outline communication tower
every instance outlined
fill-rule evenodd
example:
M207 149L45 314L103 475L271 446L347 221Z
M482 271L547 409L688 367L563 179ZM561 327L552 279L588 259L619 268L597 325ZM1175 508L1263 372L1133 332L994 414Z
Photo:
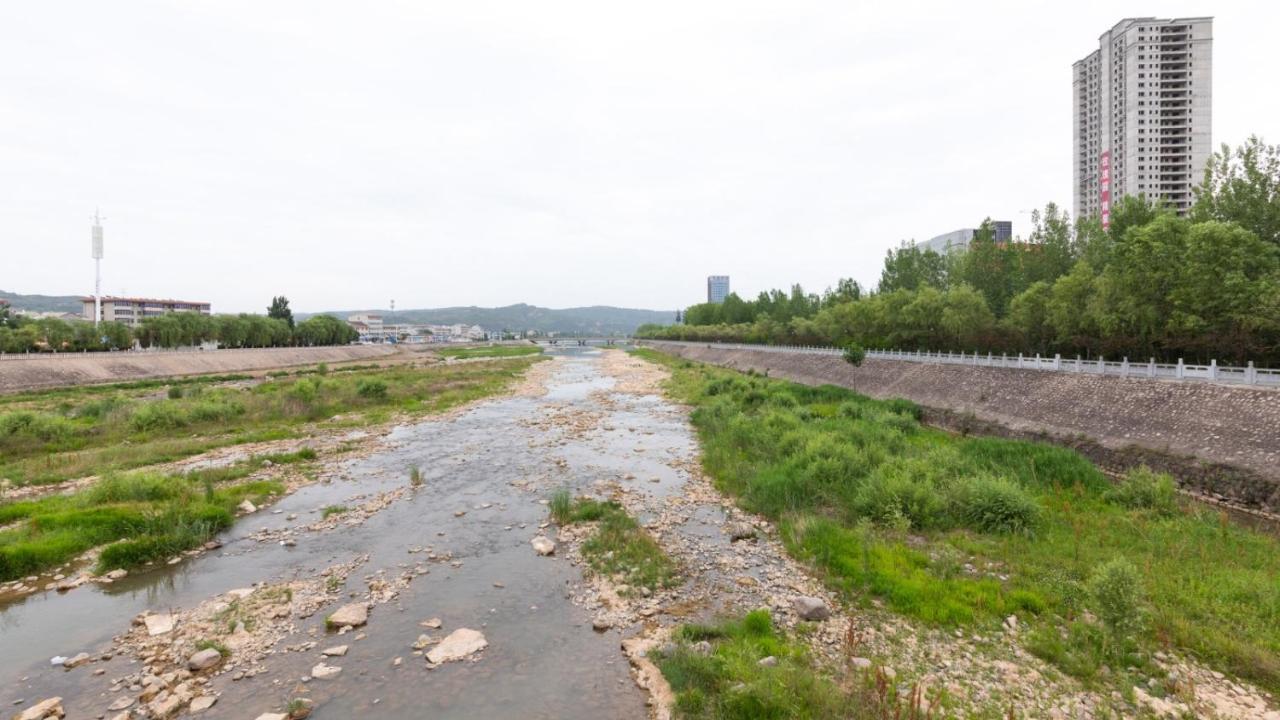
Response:
M99 213L95 210L91 235L92 241L92 256L95 261L94 321L94 326L98 326L101 316L101 297L100 284L101 280L100 263L103 256L103 230Z

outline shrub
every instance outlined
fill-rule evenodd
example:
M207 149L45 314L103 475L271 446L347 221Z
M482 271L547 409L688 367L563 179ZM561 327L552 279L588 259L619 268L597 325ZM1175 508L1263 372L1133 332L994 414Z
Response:
M357 395L364 398L374 400L384 400L387 396L387 391L388 387L386 382L377 378L362 378L357 382L356 389Z
M414 487L420 487L423 483L423 477L419 467L415 465L410 468L409 478L410 484Z
M64 417L28 411L17 411L0 415L0 439L11 437L28 437L47 442L63 439L73 434L75 426Z
M572 497L570 491L565 487L554 490L549 500L548 505L552 517L558 524L563 525L567 524L571 521L572 511Z
M136 407L129 420L130 428L138 432L147 432L157 430L170 430L185 426L188 419L179 406L170 401L157 401Z
M188 420L192 422L218 422L228 420L244 413L245 409L240 403L224 400L203 400L191 405L187 412Z
M858 516L867 517L887 526L897 527L905 520L911 528L926 528L939 526L944 516L945 500L942 494L929 478L913 474L900 463L890 466L882 466L860 487L853 499L853 510Z
M175 385L168 387L167 393L167 397L174 400L183 398L183 391L182 387Z
M1030 533L1039 525L1041 518L1041 508L1034 498L1022 487L1004 478L982 476L960 483L957 487L955 507L960 525L984 532L997 533Z
M855 367L860 366L865 359L866 354L864 348L856 342L850 342L845 346L843 354L843 359L849 364Z
M1144 466L1130 470L1120 482L1106 493L1107 499L1119 505L1133 509L1149 510L1158 515L1170 516L1178 513L1177 491L1174 481L1169 475L1155 472Z
M317 365L316 370L317 374L325 375L329 372L329 368L326 362L322 362Z
M1143 627L1143 614L1142 607L1144 594L1138 569L1125 558L1117 557L1097 568L1089 579L1088 589L1099 619L1116 638L1131 638Z

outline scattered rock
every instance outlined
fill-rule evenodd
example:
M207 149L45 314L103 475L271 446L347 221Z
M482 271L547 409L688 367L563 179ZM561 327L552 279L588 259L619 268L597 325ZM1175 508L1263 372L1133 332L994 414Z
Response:
M768 656L763 658L758 661L758 665L765 667L775 667L778 663L778 659L774 656Z
M593 620L592 627L597 632L604 632L608 630L612 627L612 622L606 618L602 617L597 617Z
M168 614L154 614L148 615L143 619L149 636L154 636L169 633L174 629L174 620L172 615Z
M283 713L262 713L254 720L289 720L288 714Z
M460 628L450 634L434 648L427 653L427 660L433 664L439 664L463 659L487 647L487 641L481 632L466 628Z
M831 614L830 610L826 603L819 598L808 596L800 596L793 599L792 603L793 609L801 619L809 621L822 621L828 619Z
M291 708L288 717L292 720L302 720L310 716L314 709L315 705L314 701L308 698L297 698L290 704Z
M135 701L133 698L126 695L118 698L108 707L108 711L113 712L118 712L127 709L133 705Z
M341 607L326 619L328 627L358 627L366 624L368 617L368 606L364 603L353 603Z
M13 720L43 720L47 718L62 718L65 714L61 704L61 697L54 697L42 701L22 712L14 716Z
M190 656L187 665L189 670L197 672L209 669L214 667L221 663L222 659L222 655L218 650L211 648L207 648L197 652Z
M869 659L860 657L853 657L850 662L852 666L858 669L867 669L871 667L872 663Z
M342 671L342 667L328 665L322 662L314 666L311 671L311 675L313 678L325 680L336 678Z
M431 629L439 629L442 625L442 621L438 617L434 617L420 622L420 626Z
M756 535L756 528L749 523L741 522L729 524L726 529L732 541L755 539Z
M1010 632L1016 632L1018 629L1018 619L1016 615L1010 615L1005 619L1003 624L1006 630Z
M217 703L217 697L213 695L202 695L194 699L189 706L189 713L194 714L199 713L209 709Z
M62 663L63 667L69 669L74 668L87 663L91 661L91 656L87 653L82 652L74 656L66 659Z
M258 509L249 499L244 499L237 507L242 513L253 513Z
M540 535L531 540L531 545L539 556L549 556L555 553L556 544L548 538Z
M322 655L329 657L344 657L348 650L349 645L338 645L322 650Z

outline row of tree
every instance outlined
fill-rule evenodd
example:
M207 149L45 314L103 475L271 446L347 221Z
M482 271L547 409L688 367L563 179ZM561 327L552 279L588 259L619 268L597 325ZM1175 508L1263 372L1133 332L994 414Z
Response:
M1224 146L1209 165L1192 210L1183 218L1167 206L1139 197L1125 197L1112 209L1110 227L1104 230L1096 219L1072 219L1052 204L1033 216L1033 230L1026 242L996 243L989 221L983 224L965 251L943 254L906 244L888 253L876 292L865 293L849 280L821 296L806 293L798 286L747 301L732 295L720 306L696 305L684 312L684 325L642 327L637 334L656 338L786 344L860 344L866 347L1146 358L1280 363L1280 149L1253 138L1234 151Z
M146 317L135 328L116 322L102 322L96 327L89 321L66 321L55 318L32 319L10 312L8 308L0 306L0 353L101 351L127 349L137 344L143 347L166 348L187 347L216 342L220 347L231 348L338 345L352 343L358 335L348 324L329 315L317 315L295 324L286 297L274 298L266 316L253 314L211 315L183 312Z

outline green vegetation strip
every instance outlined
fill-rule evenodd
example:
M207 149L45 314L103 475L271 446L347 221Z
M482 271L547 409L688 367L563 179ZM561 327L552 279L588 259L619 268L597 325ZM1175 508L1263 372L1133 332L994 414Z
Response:
M284 491L282 484L270 480L230 484L263 464L265 457L233 466L193 472L184 476L137 473L104 477L82 492L0 505L0 556L0 582L21 578L62 564L94 547L105 545L99 557L98 570L128 569L199 546L233 523L236 506L246 499L256 504ZM304 451L295 454L271 456L276 463L314 458L314 452Z
M480 358L494 358L517 357L540 354L543 349L534 345L519 345L515 346L502 346L467 348L445 348L435 352L442 357L461 359Z
M764 718L800 718L841 720L903 719L918 717L911 709L914 704L901 702L892 683L875 674L864 674L837 684L816 671L805 643L785 636L774 627L767 610L756 610L739 620L731 620L712 625L686 625L679 628L671 645L654 654L655 661L676 694L676 711L681 718L716 720L758 720Z
M0 402L0 477L20 485L49 483L176 460L223 446L297 436L304 425L341 416L344 424L359 425L384 421L394 412L417 414L436 412L499 392L536 359L512 358L490 363L424 367L402 366L330 373L323 365L304 377L279 378L250 387L222 386L204 381L147 382L23 394Z
M584 498L572 499L568 490L561 489L554 493L549 504L553 519L562 526L582 522L598 522L596 530L583 544L581 550L583 556L595 572L627 585L619 591L625 595L670 587L676 583L678 574L677 567L656 542L619 504Z
M1185 649L1215 667L1280 691L1280 541L1233 524L1220 514L1197 506L1180 506L1170 478L1136 470L1116 487L1075 451L1039 443L955 436L920 426L917 407L906 401L876 401L837 386L809 387L685 362L643 349L636 354L672 368L669 393L696 408L691 417L702 442L704 466L720 488L747 509L778 520L788 550L811 565L852 603L876 596L898 613L935 625L996 627L1009 613L1020 616L1028 649L1086 682L1131 687L1128 667L1151 676L1150 652L1169 646Z

